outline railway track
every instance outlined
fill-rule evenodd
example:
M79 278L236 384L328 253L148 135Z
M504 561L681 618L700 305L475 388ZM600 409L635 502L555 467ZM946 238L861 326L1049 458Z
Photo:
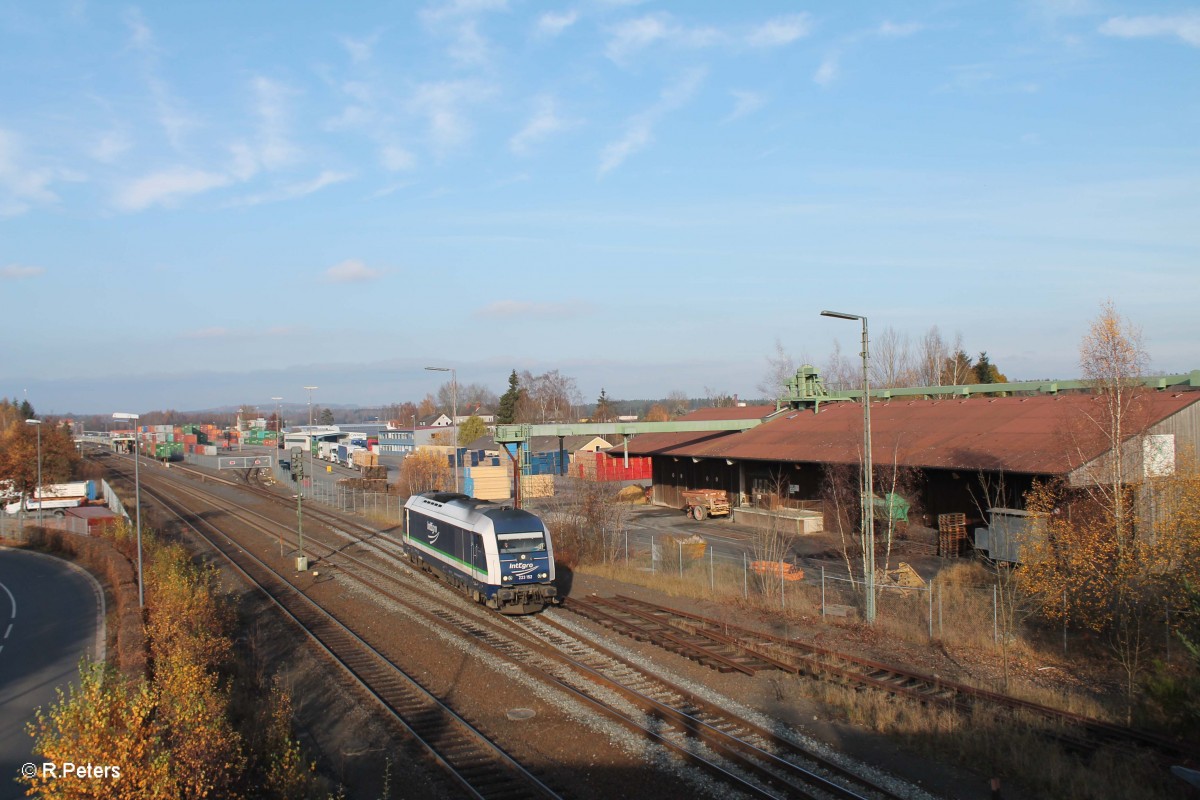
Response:
M290 620L381 705L392 718L422 747L462 793L471 798L504 800L531 797L560 799L559 793L548 786L435 695L388 659L375 647L295 588L285 577L213 525L155 485L154 479L142 482L142 490L171 513L190 530L225 558L249 584L257 588ZM214 502L203 493L173 485L171 489Z
M672 608L620 595L613 598L567 598L563 607L622 634L653 643L712 668L725 672L736 670L751 675L766 670L780 670L902 696L923 704L936 704L963 711L984 707L1041 721L1039 730L1057 739L1069 748L1092 752L1103 746L1147 748L1174 758L1200 758L1194 746L1133 728L1125 727L1005 695L910 671L902 668L816 646L808 642L773 635Z
M333 566L382 597L404 606L405 614L419 614L459 636L469 637L475 649L486 651L570 695L575 701L663 748L745 796L765 798L790 797L827 798L901 798L883 784L885 778L864 777L837 760L818 753L702 699L592 643L547 617L506 619L469 603L440 584L430 584L431 591L397 579L395 562L377 564L349 551L345 544L325 542L306 533L306 545L327 568ZM375 550L374 556L394 559L394 554L379 548L386 543L342 531L338 533ZM322 512L348 528L362 527L327 513ZM229 558L237 558L241 551L235 547L221 550ZM260 516L254 512L226 509L226 513Z

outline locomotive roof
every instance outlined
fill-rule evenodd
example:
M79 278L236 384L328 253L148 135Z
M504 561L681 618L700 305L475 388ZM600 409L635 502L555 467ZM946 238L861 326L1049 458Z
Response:
M492 521L496 533L528 532L532 530L540 530L542 525L540 518L527 511L506 506L501 506L489 501L472 498L464 494L449 492L430 492L410 498L410 502L417 501L415 505L433 509L448 517L459 520L471 526L481 517L487 517Z

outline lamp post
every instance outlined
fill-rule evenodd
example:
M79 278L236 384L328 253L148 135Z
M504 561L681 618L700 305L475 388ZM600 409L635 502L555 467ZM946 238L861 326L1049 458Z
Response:
M427 367L424 368L429 371L450 372L452 376L452 416L454 467L455 493L459 493L459 470L457 432L457 392L456 369L444 367Z
M35 492L35 498L39 499L38 509L40 519L42 515L42 507L41 503L42 497L42 462L40 442L40 432L43 420L30 418L26 420L26 424L37 426L37 486Z
M320 388L317 385L303 387L308 393L308 414L309 438L308 442L309 458L309 465L308 478L315 494L315 475L313 472L313 459L312 446L314 442L311 429L313 425L312 410L312 391ZM301 492L302 494L303 483L301 481Z
M112 419L132 421L134 433L133 455L135 468L135 495L138 562L138 574L139 606L144 608L143 564L142 547L142 536L140 518L140 482L138 468L138 449L139 439L137 422L139 418L138 414L115 412Z
M863 447L864 451L863 496L861 500L862 520L865 541L864 548L864 578L867 590L866 594L865 615L867 623L872 624L876 619L875 584L875 548L872 450L871 445L868 332L868 320L865 316L822 310L821 316L850 320L861 320L862 326L863 410Z

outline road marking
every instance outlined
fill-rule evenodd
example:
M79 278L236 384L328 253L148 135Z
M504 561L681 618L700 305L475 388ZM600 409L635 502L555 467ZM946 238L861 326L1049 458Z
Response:
M0 583L0 588L2 588L8 596L11 603L12 609L11 619L16 619L17 615L17 606L15 598L10 590L2 583Z

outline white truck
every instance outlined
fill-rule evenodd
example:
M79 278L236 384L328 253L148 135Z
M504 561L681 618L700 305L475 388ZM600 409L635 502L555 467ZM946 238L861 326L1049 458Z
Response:
M4 511L9 514L17 514L23 510L28 512L53 510L56 516L64 516L64 509L81 506L89 500L98 498L95 481L80 481L60 484L49 484L36 489L32 497L22 495L16 499L5 504Z

